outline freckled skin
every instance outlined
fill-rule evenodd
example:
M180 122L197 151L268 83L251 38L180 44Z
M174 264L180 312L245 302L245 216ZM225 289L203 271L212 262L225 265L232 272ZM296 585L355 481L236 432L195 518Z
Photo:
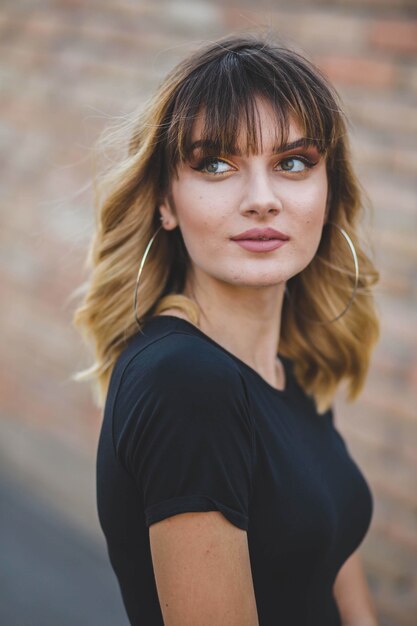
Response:
M233 289L270 287L286 281L303 270L310 262L316 253L320 240L325 217L328 184L325 159L315 152L314 160L319 162L311 169L304 167L303 171L294 173L281 169L283 160L290 157L306 156L306 149L297 149L285 155L271 154L275 136L275 122L268 104L258 100L262 129L263 153L238 156L233 155L221 156L226 162L227 174L221 175L193 170L188 162L178 169L178 178L173 178L171 202L167 200L160 205L161 215L170 217L171 228L179 225L188 251L193 263L193 270L198 279L199 285L204 285L204 280L220 281L223 288ZM282 246L268 253L249 253L229 238L253 227L273 227L288 235L291 239ZM288 142L303 136L302 129L292 120ZM192 142L199 138L202 127L202 118L198 117L194 128ZM303 163L297 160L294 168L303 168Z

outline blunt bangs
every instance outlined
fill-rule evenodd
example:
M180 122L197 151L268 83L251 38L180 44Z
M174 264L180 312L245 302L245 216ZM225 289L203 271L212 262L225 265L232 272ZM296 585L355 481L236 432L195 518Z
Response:
M291 118L298 124L308 142L315 145L321 154L326 154L336 143L341 112L336 103L335 96L315 68L310 68L306 61L293 52L288 57L288 51L283 48L247 46L233 51L224 47L213 50L212 58L202 66L197 64L182 81L174 97L169 118L165 124L165 163L169 165L169 176L185 161L190 160L192 151L192 133L195 121L202 114L202 132L198 139L203 144L200 149L203 156L213 154L250 154L262 152L262 140L259 115L256 104L256 98L264 99L271 105L276 121L275 146L280 147L287 143ZM237 145L238 136L243 130L244 145Z

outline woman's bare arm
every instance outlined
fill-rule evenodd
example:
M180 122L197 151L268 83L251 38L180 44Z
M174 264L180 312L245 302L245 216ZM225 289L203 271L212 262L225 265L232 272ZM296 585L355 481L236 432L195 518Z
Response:
M248 626L259 626L252 577L246 531L240 529L231 523L218 511L182 513L172 516L151 525L149 529L151 551L157 590L165 626Z
M347 560L339 571L333 587L333 592L341 617L343 626L379 626L375 606L371 596L367 581L364 573L360 557L357 549Z

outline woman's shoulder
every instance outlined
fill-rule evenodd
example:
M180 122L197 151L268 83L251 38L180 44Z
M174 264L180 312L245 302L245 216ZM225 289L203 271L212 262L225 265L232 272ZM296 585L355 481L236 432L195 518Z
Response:
M135 336L119 359L118 368L122 371L122 378L134 381L138 384L145 382L152 385L165 386L173 381L188 388L192 385L198 387L207 387L211 382L218 390L228 385L242 385L241 374L236 362L226 353L204 339L201 335L194 331L191 324L182 325L172 316L163 316L162 314L150 320L143 328L143 333L139 332Z
M199 336L191 334L192 329L178 328L171 321L167 326L158 322L144 326L145 337L136 337L135 342L130 344L129 350L118 364L118 373L111 384L109 397L114 399L111 411L116 416L120 427L140 408L141 414L151 418L155 412L169 422L174 415L192 416L197 412L200 416L232 414L238 408L239 419L252 427L249 415L249 405L245 382L238 367L231 358Z

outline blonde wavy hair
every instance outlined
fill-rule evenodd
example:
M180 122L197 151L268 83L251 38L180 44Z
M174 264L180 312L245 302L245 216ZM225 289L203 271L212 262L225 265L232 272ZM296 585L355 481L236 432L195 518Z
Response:
M83 299L74 313L73 322L87 341L93 344L95 362L90 368L74 374L74 380L94 379L97 404L103 407L113 366L132 336L140 331L134 316L133 299L139 263L151 238L160 225L159 202L168 190L178 166L189 158L193 123L200 111L204 110L204 127L201 139L212 146L216 154L234 153L238 128L243 124L246 130L246 153L258 150L255 97L266 97L275 112L280 146L287 141L290 116L296 119L307 138L311 138L325 157L329 184L328 219L346 230L355 246L359 264L359 282L356 296L346 314L333 323L319 324L307 320L330 320L343 310L351 295L355 276L351 251L336 227L324 228L316 255L304 270L286 281L290 299L284 298L279 352L293 360L295 376L305 392L314 398L318 412L322 413L330 407L338 385L344 379L348 381L348 400L355 400L364 385L372 351L379 337L379 324L371 288L379 279L379 273L364 249L364 236L360 234L364 192L352 168L347 132L347 120L337 92L318 68L296 51L259 35L246 34L226 37L199 49L177 65L167 76L153 97L139 113L134 113L103 135L99 143L111 146L127 135L125 154L103 172L96 184L96 226L86 260L91 276L81 287ZM200 314L198 304L182 294L190 261L180 230L162 230L150 250L141 277L137 313L141 326L151 317L174 307L198 327Z

